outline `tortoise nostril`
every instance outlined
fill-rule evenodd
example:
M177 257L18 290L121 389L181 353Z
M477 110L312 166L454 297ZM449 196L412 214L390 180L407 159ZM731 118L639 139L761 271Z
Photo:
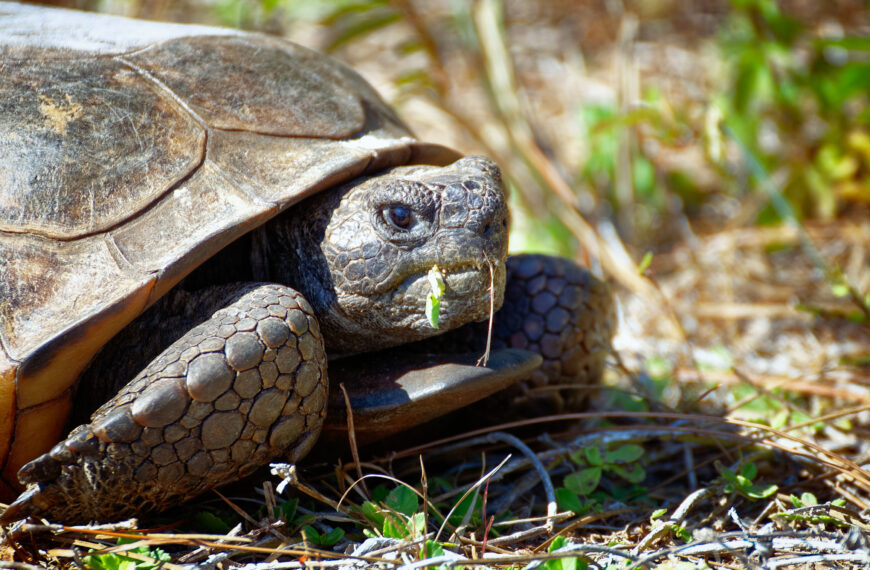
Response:
M500 216L485 222L482 226L480 230L481 235L488 238L497 233L500 233L507 230L509 223L507 216Z

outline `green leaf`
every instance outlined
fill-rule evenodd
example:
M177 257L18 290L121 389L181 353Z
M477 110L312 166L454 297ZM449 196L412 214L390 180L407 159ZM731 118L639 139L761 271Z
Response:
M818 506L818 501L814 494L807 492L802 493L800 498L801 502L804 506Z
M846 37L832 39L830 38L825 38L818 40L818 44L823 47L837 47L848 50L861 51L870 51L870 37L856 36L844 36Z
M383 527L385 516L380 512L380 508L374 503L370 501L365 501L361 508L362 514L378 528Z
M88 555L83 558L83 561L87 568L94 570L113 570L118 568L118 562L114 561L110 563L110 557L115 558L115 555L111 554L104 554L102 555Z
M581 567L581 560L577 557L566 557L547 561L544 566L547 570L580 570L581 568L585 568L585 561Z
M639 195L650 197L654 190L656 185L656 172L654 167L650 161L642 156L637 156L632 162L632 167L631 171L633 183L635 189Z
M543 567L548 570L581 570L586 568L586 563L577 557L567 557L548 560L544 563ZM563 536L557 536L551 543L547 551L552 553L570 544Z
M440 308L441 304L440 299L436 298L431 294L428 294L426 301L425 313L430 326L434 329L439 329Z
M375 503L383 503L386 499L389 493L389 489L383 485L377 485L372 491L372 496L371 500Z
M553 552L558 549L563 547L568 544L567 538L566 540L564 536L559 535L555 537L553 541L550 544L548 548L548 552Z
M424 554L425 558L432 558L444 555L444 551L442 545L438 542L431 540L427 540L424 544Z
M599 467L603 465L603 461L600 450L599 451L598 447L588 447L584 449L584 454L589 464L593 466Z
M428 321L433 329L438 329L440 315L441 299L446 288L443 275L437 265L433 265L427 275L428 282L430 286L430 292L427 297L425 313Z
M418 497L413 490L406 486L400 485L392 490L387 496L384 502L389 508L410 517L417 512L419 505Z
M427 279L429 283L431 292L435 297L440 298L446 290L443 274L436 264L427 272Z
M650 266L653 259L653 255L651 251L647 251L644 255L641 261L638 266L637 270L638 274L643 274Z
M764 499L769 497L778 491L778 486L774 484L767 485L752 485L743 491L747 497L754 499Z
M394 514L385 517L382 530L383 535L388 538L403 539L408 538L408 531L407 527L403 522L399 520L397 516Z
M470 494L457 503L456 507L453 511L448 520L449 523L455 526L459 525L465 517L470 508L474 509L471 519L473 525L475 521L480 521L480 512L482 508L483 501L481 495Z
M626 444L614 450L606 452L604 459L605 463L629 463L637 460L644 455L644 448L639 445L633 444Z
M432 79L427 70L415 69L395 76L393 80L394 84L401 87L428 87L433 84Z
M565 487L558 487L555 491L558 506L560 510L565 511L569 510L580 516L589 510L587 508L580 499L577 493Z
M425 534L425 524L426 522L425 513L419 512L412 515L409 522L409 533L411 537L416 539Z
M629 482L631 483L638 484L645 480L646 475L644 468L640 465L636 463L631 464L621 465L614 465L610 466L610 470Z
M312 526L306 524L300 531L303 536L305 540L314 544L319 545L321 540L320 533Z
M345 533L343 529L337 527L332 529L329 533L323 534L319 533L313 526L307 525L300 530L306 540L318 546L325 547L332 547L344 537Z
M848 285L839 283L831 285L832 292L835 297L842 298L850 296L850 291Z
M672 525L671 529L675 536L686 543L691 542L693 538L692 533L682 525Z
M724 465L719 460L714 461L714 466L720 474L725 480L737 484L737 477L735 473L729 468Z
M281 515L288 523L294 520L295 518L298 506L299 500L298 498L292 498L278 504L278 509Z
M757 475L757 466L753 463L745 463L741 468L740 475L751 481L754 480Z
M170 555L161 549L157 548L151 549L144 545L135 548L130 551L147 556L156 560L156 562L149 562L137 560L123 555L113 553L97 555L88 555L83 558L84 564L89 568L96 570L150 570L158 568L162 562L167 562L171 560ZM120 538L116 541L118 545L134 543L138 539L127 538Z
M570 474L566 476L563 483L566 488L580 496L588 496L598 487L602 474L602 468L598 467L590 467Z
M320 546L331 547L338 543L345 535L345 531L339 527L334 527L330 532L325 535L321 535L320 540Z
M387 4L387 0L360 0L362 1L340 2L329 3L334 6L332 10L321 19L321 24L328 26L334 25L343 17L353 14L364 14L374 9Z
M661 517L665 514L667 513L667 509L657 509L651 514L650 519L651 521L657 519Z

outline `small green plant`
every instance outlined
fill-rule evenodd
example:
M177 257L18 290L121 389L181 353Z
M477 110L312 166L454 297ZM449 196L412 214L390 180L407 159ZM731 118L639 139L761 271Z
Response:
M336 527L327 533L321 533L311 525L306 525L300 530L305 540L317 546L328 548L333 546L339 542L345 535L344 529Z
M315 528L312 524L316 520L315 516L309 513L298 514L299 498L292 498L276 504L275 515L283 519L289 527L299 530L304 540L317 546L329 548L335 545L345 536L345 532L342 528L336 527L328 532L322 533Z
M621 141L627 133L636 135L642 131L649 137L657 140L660 144L667 145L674 137L664 120L659 108L659 97L650 93L643 107L622 113L612 104L593 104L580 107L579 118L583 139L588 141L589 153L581 172L581 179L600 196L607 196L615 211L627 208L639 208L643 213L639 218L638 222L648 222L657 214L661 214L666 208L669 187L657 171L655 166L638 145L629 145L631 153L626 164L619 163ZM620 169L626 169L626 182L620 182ZM630 195L619 189L620 185L630 187Z
M551 559L546 561L543 566L547 570L585 570L589 567L587 561L579 557L567 557ZM551 543L547 551L552 553L570 544L564 536L557 536Z
M655 521L659 519L667 513L667 509L656 509L650 517L650 521L654 524L664 524L669 526L669 529L672 534L679 539L687 543L691 541L693 537L691 531L685 527L685 521L683 521L678 524L674 523L670 523L667 521Z
M278 513L288 524L293 522L295 520L299 502L299 498L292 498L276 504Z
M418 495L409 487L399 486L390 491L380 485L372 491L372 500L364 502L360 509L362 515L373 524L375 528L385 536L395 538L414 538L425 532L425 524L426 516L420 507ZM468 523L473 526L482 525L482 498L478 495L471 494L460 499L455 505L448 505L440 512L449 512L448 523L453 526L461 524L471 508L471 513L468 517ZM428 515L436 526L443 523L443 516L431 508ZM433 478L430 482L430 489L442 483L440 478ZM363 532L368 536L376 536L372 530L364 528Z
M159 548L149 549L148 546L143 545L131 549L127 552L149 557L152 561L141 560L127 555L112 553L88 555L83 558L84 565L93 570L150 570L158 568L163 563L171 560L170 555ZM121 545L137 542L135 539L119 538L116 544Z
M431 540L426 540L420 555L421 559L427 559L442 556L446 553L445 552L441 543ZM446 564L442 564L437 567L437 570L447 570L451 567ZM433 567L427 567L431 569Z
M425 532L425 513L419 511L419 499L415 492L406 486L401 485L388 492L381 486L377 487L373 493L373 501L365 501L361 508L362 514L379 529L383 536L391 538L417 538ZM364 533L368 536L376 536L370 529L364 529Z
M778 490L778 486L774 484L764 485L755 484L753 481L757 475L757 466L753 463L744 463L740 470L740 473L736 473L717 460L714 465L725 482L724 489L726 493L737 493L747 498L755 500L767 498L771 496Z
M775 428L781 429L789 425L804 424L811 420L811 416L797 407L800 403L797 399L799 395L780 388L775 388L766 393L760 393L757 388L748 384L743 384L733 387L732 392L735 400L745 402L735 411L742 417L750 421ZM826 426L821 422L815 422L804 428L810 431L821 431ZM794 401L794 405L790 406L786 404L790 400Z
M794 510L780 513L775 513L771 516L778 519L792 521L797 521L809 524L829 524L841 527L848 527L849 525L842 521L824 512L825 508L830 506L842 508L846 503L844 499L837 499L833 501L828 505L819 505L818 500L813 493L805 492L799 497L793 494L790 497ZM818 509L813 509L813 507L818 507Z
M762 170L750 173L750 189L761 189L766 182L761 172L776 172L784 195L798 216L832 217L848 203L867 203L870 199L870 100L867 95L870 84L869 40L858 36L818 37L814 29L782 13L776 0L732 0L732 17L721 44L732 74L726 91L717 102L724 124ZM771 204L759 213L760 223L780 221L780 213Z
M599 508L601 500L606 496L595 494L604 473L611 472L636 485L645 479L646 474L639 462L644 453L643 447L635 444L626 444L611 450L605 451L603 455L598 447L588 447L570 454L571 459L582 468L566 476L562 487L556 490L556 495L560 508L573 511L579 515L593 508Z

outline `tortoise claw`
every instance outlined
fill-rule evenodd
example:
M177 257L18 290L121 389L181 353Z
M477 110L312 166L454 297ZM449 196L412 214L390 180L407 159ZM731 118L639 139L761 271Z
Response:
M8 525L36 514L40 512L44 506L40 507L40 502L42 495L42 490L37 486L32 486L19 495L17 499L6 508L0 516L0 525Z

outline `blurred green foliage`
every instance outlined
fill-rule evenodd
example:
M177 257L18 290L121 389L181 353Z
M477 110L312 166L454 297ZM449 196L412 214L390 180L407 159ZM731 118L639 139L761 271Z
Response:
M835 26L825 34L783 14L774 0L732 0L733 13L720 41L722 55L730 69L729 89L716 97L715 102L722 113L722 122L763 170L748 173L749 190L760 191L767 182L763 177L770 176L799 217L832 218L853 202L870 202L870 110L867 103L870 90L870 38L845 35ZM760 213L759 222L777 222L782 215L769 206Z
M602 512L606 503L614 499L620 500L635 499L645 496L647 490L639 485L646 478L646 472L641 463L644 456L644 448L635 444L623 444L603 451L597 447L585 447L570 454L570 459L580 467L564 477L563 486L556 490L556 498L561 509L570 510L578 514L584 514L591 511ZM617 485L608 492L601 488L602 476L614 474L633 485L629 487L622 484ZM617 490L626 494L618 499L614 494Z
M778 486L774 484L758 484L754 483L758 473L758 469L754 463L744 463L738 473L727 467L722 462L717 460L714 465L719 472L723 482L723 489L725 493L731 494L735 493L747 498L755 500L768 498L778 491Z
M672 146L676 143L680 126L671 124L660 104L662 100L656 90L650 90L639 107L621 114L615 103L582 105L579 110L581 137L589 147L587 158L580 170L579 181L592 189L595 195L603 197L610 205L612 211L617 212L625 208L635 208L634 224L650 226L653 219L661 217L667 210L669 192L679 192L682 186L670 184L671 174L658 171L652 158L645 153L642 145L631 142L643 137L654 139L662 146ZM631 201L621 199L616 189L620 169L624 170L631 188ZM620 144L628 145L627 160L620 162ZM628 138L624 137L626 130L631 134Z
M563 558L554 558L545 561L542 566L547 570L585 570L589 567L587 560L577 557L565 557ZM571 545L571 542L563 536L556 536L548 548L549 553L555 552L560 549Z
M150 570L162 567L163 563L171 560L170 555L161 549L157 548L151 549L144 544L128 550L131 553L147 557L150 561L133 558L122 553L90 554L84 557L82 561L87 568L94 570ZM117 545L123 545L138 542L135 538L118 538Z

